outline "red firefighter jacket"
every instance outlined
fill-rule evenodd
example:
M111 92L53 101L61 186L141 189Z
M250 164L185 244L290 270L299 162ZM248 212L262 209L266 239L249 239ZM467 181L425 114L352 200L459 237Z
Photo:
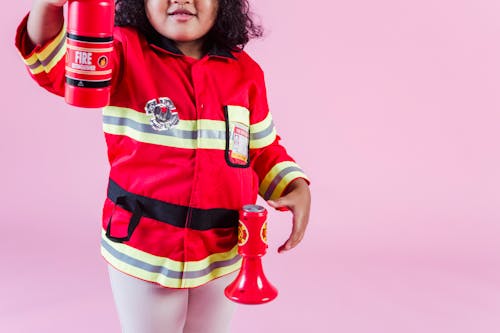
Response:
M259 66L244 52L232 52L213 48L200 60L184 56L169 39L159 36L145 37L132 28L115 27L114 39L112 93L109 106L103 108L103 127L107 144L110 169L108 192L103 211L101 253L107 262L127 274L171 288L187 288L199 286L213 279L239 269L241 262L237 249L238 210L245 204L255 203L258 193L265 199L278 198L290 182L299 177L308 179L280 144L268 108L263 73ZM65 29L44 45L30 49L25 18L17 30L16 45L31 75L40 86L63 97L65 78Z

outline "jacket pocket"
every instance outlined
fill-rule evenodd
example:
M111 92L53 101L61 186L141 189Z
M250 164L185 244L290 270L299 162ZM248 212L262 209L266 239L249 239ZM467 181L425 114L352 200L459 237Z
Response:
M228 165L234 167L247 168L250 164L249 152L250 134L249 130L250 128L250 116L249 111L246 107L231 105L225 105L224 109L226 129L226 135L225 158Z
M106 237L112 241L121 243L125 241L129 241L143 214L142 206L139 201L131 199L125 196L118 196L108 219L106 229Z

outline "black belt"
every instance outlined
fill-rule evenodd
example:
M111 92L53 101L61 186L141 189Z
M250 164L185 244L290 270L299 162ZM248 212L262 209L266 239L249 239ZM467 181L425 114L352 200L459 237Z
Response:
M155 199L131 193L120 187L117 183L110 179L108 187L108 198L120 207L132 213L128 229L128 236L119 238L110 235L110 224L109 222L106 235L112 240L121 242L129 239L142 216L150 218L177 227L186 227L196 230L207 230L215 228L229 228L238 226L239 214L237 210L223 209L219 208L211 209L201 209L172 204ZM187 221L189 212L190 216Z

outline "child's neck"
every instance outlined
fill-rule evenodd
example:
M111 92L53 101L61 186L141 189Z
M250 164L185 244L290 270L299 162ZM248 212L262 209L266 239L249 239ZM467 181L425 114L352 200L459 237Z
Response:
M183 42L178 42L176 41L175 43L177 47L184 55L197 59L201 59L203 55L203 41L201 40L197 40L193 41Z

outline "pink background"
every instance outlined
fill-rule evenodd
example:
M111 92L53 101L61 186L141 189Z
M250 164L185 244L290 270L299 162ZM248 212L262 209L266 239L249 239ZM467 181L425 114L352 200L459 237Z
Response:
M346 1L253 1L267 32L265 38L248 46L248 51L259 61L266 73L270 103L282 140L313 180L313 207L308 235L297 249L281 256L275 252L290 231L290 215L272 212L269 229L270 251L263 261L268 278L281 290L277 300L265 306L239 307L232 325L234 332L307 332L378 333L420 332L495 333L500 326L500 25L498 0ZM0 332L119 332L119 328L103 261L99 254L100 216L108 172L99 111L74 109L37 87L29 78L13 46L14 30L32 1L26 0L5 4L1 14L2 118L0 149L2 158L1 223Z

